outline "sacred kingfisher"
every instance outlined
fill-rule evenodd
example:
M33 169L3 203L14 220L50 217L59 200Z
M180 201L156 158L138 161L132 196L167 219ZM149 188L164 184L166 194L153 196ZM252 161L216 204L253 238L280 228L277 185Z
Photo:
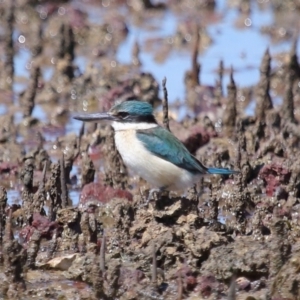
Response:
M214 168L206 167L195 157L186 148L173 134L158 124L153 114L153 108L149 103L135 100L129 100L114 105L107 113L77 114L73 117L78 120L95 122L104 120L109 121L114 129L115 133L114 137L116 146L126 166L143 178L155 188L162 190L181 190L190 187L198 181L200 177L206 174L219 174L228 175L238 173L235 171L222 168Z

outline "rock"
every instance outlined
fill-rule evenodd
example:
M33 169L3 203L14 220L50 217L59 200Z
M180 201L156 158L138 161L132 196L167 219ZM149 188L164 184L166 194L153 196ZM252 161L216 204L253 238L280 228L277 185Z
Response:
M227 280L231 279L235 272L251 276L259 277L267 275L269 271L271 252L269 246L269 242L259 241L250 238L246 236L241 236L236 239L234 243L230 243L226 245L219 246L212 249L207 260L203 262L201 269L201 273L206 274L213 274L218 279Z
M56 257L52 259L46 263L39 266L40 267L46 267L59 270L65 271L69 269L69 268L72 264L79 254L75 253L71 254L59 257Z
M227 243L227 239L219 234L215 232L211 231L205 227L202 227L202 228L196 231L191 231L185 235L184 234L183 240L184 238L184 242L188 249L190 249L194 256L199 257L207 256L207 255L211 250L213 248Z

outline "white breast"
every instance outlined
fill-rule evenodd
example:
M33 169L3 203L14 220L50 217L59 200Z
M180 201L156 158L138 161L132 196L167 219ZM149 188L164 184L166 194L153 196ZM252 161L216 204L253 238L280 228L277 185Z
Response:
M200 176L196 176L185 170L181 169L175 165L150 153L137 138L135 130L138 128L132 126L138 124L124 124L123 122L124 127L122 127L119 122L117 126L112 125L115 129L115 140L116 146L124 162L128 168L143 178L151 185L156 188L161 188L163 187L170 190L182 190L193 185L198 180ZM153 128L158 125L144 123L143 127ZM133 127L125 129L125 125L130 125ZM140 123L138 129L142 129L141 128Z

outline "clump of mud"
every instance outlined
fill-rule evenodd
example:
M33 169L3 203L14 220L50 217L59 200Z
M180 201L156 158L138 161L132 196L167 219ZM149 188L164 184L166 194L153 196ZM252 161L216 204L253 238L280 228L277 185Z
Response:
M0 90L6 113L0 116L0 273L1 283L0 298L7 299L231 299L298 299L300 292L299 258L300 168L299 152L300 134L299 120L300 71L295 40L290 52L276 58L267 49L261 61L259 84L240 90L235 83L234 69L229 70L230 80L225 92L223 88L224 62L220 62L215 86L210 87L200 84L201 67L197 59L201 51L211 43L211 38L195 17L196 8L204 16L213 16L215 1L160 2L156 1L88 1L83 4L73 1L17 1L0 2L1 48ZM115 146L112 129L102 124L82 125L79 134L70 133L72 111L105 111L117 100L137 99L149 102L155 107L163 103L163 114L156 117L167 127L206 165L241 170L237 175L204 177L200 183L183 194L173 192L156 195L156 199L145 204L150 189L142 179L130 176ZM166 103L168 82L163 81L164 100L159 97L160 84L150 72L142 72L141 46L155 52L156 60L163 61L173 50L190 51L192 68L185 74L186 98L185 104L194 115L179 122L169 116L176 115L176 105ZM128 65L119 63L115 55L128 34L127 18L132 18L137 25L145 26L143 21L162 16L166 11L191 17L179 25L172 39L173 47L159 40L151 40L145 45L134 44L131 61ZM23 50L30 56L27 65L29 78L16 77L14 60ZM278 14L292 12L300 7L296 1L286 1L284 5L275 0L271 8ZM250 1L234 1L242 16L251 13ZM254 100L256 104L254 117L245 115L245 105ZM17 191L19 202L10 201L10 190ZM263 33L275 36L275 28L261 28ZM77 65L82 58L87 62L84 73ZM280 105L274 106L273 93L283 100ZM92 21L91 10L95 10L100 20ZM288 29L284 38L291 41L292 35ZM37 110L45 111L45 117L37 117ZM278 61L278 67L271 67Z

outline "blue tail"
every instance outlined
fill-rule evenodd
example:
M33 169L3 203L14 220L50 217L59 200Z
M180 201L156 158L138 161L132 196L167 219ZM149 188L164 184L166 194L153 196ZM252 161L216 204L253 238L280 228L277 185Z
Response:
M207 170L209 174L216 174L227 175L240 173L238 171L230 170L231 169L217 168L208 168Z

